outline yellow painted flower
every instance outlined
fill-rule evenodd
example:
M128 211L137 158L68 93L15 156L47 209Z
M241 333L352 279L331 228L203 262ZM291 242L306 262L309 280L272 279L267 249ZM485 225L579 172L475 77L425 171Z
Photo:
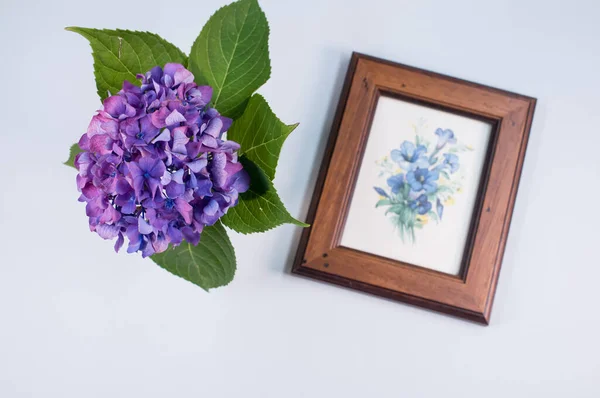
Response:
M427 224L429 220L429 216L427 215L417 215L416 218L416 220L420 222L424 225Z
M449 197L444 203L444 205L450 206L448 205L454 205L455 203L455 201L453 197Z

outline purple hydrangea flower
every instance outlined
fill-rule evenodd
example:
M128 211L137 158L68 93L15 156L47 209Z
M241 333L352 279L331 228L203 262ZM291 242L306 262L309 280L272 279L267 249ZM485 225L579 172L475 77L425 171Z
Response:
M223 140L223 134L231 125L231 119L221 116L217 110L209 106L212 95L212 87L195 85L193 74L181 65L170 63L162 68L158 66L138 77L142 83L140 88L126 81L121 91L105 100L103 106L92 119L86 132L79 141L82 152L74 159L78 171L77 186L81 194L79 200L85 202L90 229L105 239L116 239L115 250L119 251L128 237L128 253L140 251L144 257L165 251L170 245L177 246L185 240L195 245L199 242L204 226L213 225L232 207L238 203L238 196L249 188L249 177L237 157L238 143Z

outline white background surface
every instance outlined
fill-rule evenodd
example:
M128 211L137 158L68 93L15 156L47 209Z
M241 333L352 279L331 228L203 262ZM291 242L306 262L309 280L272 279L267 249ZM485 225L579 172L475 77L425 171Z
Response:
M488 149L491 125L482 121L434 109L388 97L383 96L378 99L377 106L341 240L343 246L455 275L459 274L462 263L465 243L471 223L471 218L479 185L482 168ZM416 133L423 140L430 143L427 155L432 156L438 137L434 134L437 128L453 130L457 144L447 144L437 155L440 159L454 145L470 146L474 150L456 153L459 159L459 168L452 176L452 181L461 181L461 191L453 195L455 204L444 206L441 223L437 223L432 219L421 229L415 229L415 240L411 241L407 236L402 240L396 227L385 213L389 206L374 208L380 197L374 190L374 186L383 188L387 192L391 192L387 182L388 174L380 177L381 166L376 163L386 156L391 159L390 152L394 149L399 149L405 140L414 144ZM448 186L450 182L442 177L435 184ZM435 200L431 209L437 213Z
M284 147L276 184L292 215L305 216L351 50L355 50L539 98L491 322L488 328L287 274L300 230L290 225L260 236L233 236L240 262L236 280L227 288L208 294L135 256L115 256L112 245L87 232L83 206L77 204L73 170L61 165L70 144L83 132L98 105L89 46L83 38L61 29L67 25L153 30L188 51L205 19L224 1L61 1L1 0L0 5L1 146L0 225L0 397L72 398L141 397L329 397L600 397L600 288L598 185L600 172L598 111L600 104L600 5L599 1L509 0L486 1L262 0L271 25L272 78L261 91L279 116L288 123L302 122Z

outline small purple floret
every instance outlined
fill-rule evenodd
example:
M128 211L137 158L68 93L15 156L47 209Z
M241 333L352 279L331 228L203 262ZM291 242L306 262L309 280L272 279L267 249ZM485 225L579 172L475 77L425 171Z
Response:
M104 101L103 106L92 119L86 132L79 141L82 152L74 159L78 171L77 186L81 194L79 200L86 203L86 213L89 218L90 229L105 239L116 239L115 250L119 251L128 237L128 253L140 251L144 257L165 251L171 245L177 247L184 239L195 245L199 242L203 228L213 224L238 202L238 195L249 188L249 177L237 157L238 143L222 140L223 133L231 126L231 119L221 116L216 109L209 106L212 95L212 87L195 85L192 73L179 64L170 64L155 67L144 75L137 75L141 82L140 88L125 80L122 90Z

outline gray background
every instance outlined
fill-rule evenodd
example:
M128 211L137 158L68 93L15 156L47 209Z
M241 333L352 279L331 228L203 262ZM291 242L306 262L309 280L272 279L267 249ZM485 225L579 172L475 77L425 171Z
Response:
M599 189L600 27L600 4L596 1L502 0L492 1L353 1L345 0L261 1L271 23L272 79L260 90L283 121L301 123L283 149L276 186L292 214L304 218L350 54L354 50L539 98L491 324L487 328L362 294L292 276L287 273L301 230L289 225L259 236L232 236L239 260L237 277L229 287L208 294L135 255L114 255L111 244L88 232L83 206L76 202L75 171L61 165L70 144L79 139L98 105L89 46L84 39L61 28L71 25L155 31L187 52L204 22L224 1L105 0L101 2L2 0L0 19L1 138L0 171L0 397L7 397L442 397L598 397L600 366L598 290L600 263L598 259Z

